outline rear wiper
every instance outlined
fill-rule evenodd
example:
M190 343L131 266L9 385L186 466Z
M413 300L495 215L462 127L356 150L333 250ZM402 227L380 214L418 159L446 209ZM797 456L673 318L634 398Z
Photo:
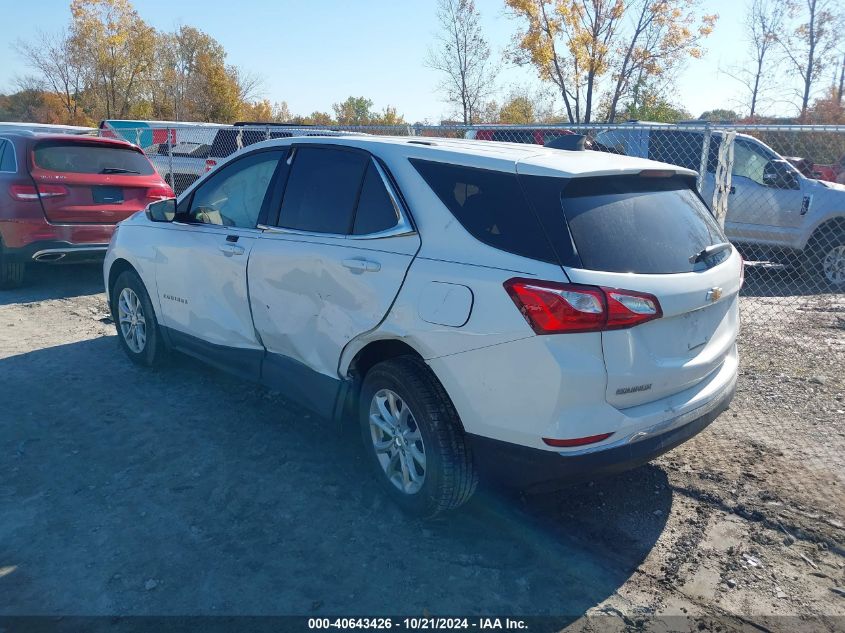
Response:
M689 263L694 264L703 261L715 255L731 248L732 248L731 244L726 242L708 246L697 253L689 257Z
M128 169L116 167L105 167L98 173L103 174L140 174L140 172L135 170Z

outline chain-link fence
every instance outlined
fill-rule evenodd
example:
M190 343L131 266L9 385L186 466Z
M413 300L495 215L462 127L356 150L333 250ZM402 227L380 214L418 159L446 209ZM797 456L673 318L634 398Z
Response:
M157 169L178 194L238 149L266 140L299 136L324 136L348 133L455 138L525 143L549 144L576 133L585 136L586 149L646 158L691 169L698 173L697 186L703 198L722 223L729 239L737 244L748 262L757 269L771 272L750 274L746 293L805 295L841 293L845 287L845 188L836 184L845 182L845 126L746 126L623 124L586 126L409 126L376 127L214 126L185 126L166 129L138 128L102 130L104 134L119 135L142 147Z
M777 479L786 496L798 490L800 499L828 506L835 512L845 506L845 384L842 371L845 344L845 185L845 148L845 126L731 126L700 124L669 125L629 123L614 125L566 126L562 125L500 126L293 127L281 126L178 127L154 134L147 128L104 132L121 135L144 148L160 173L179 193L238 149L268 139L307 135L331 135L356 133L571 145L582 135L585 149L656 160L696 171L698 191L747 261L745 284L741 293L741 376L732 415L736 424L720 424L708 435L712 451L734 454L738 441L751 450L778 454L783 461Z

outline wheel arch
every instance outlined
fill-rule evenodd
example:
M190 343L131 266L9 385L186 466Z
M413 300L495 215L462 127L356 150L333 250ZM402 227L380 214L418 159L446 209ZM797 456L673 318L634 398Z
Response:
M397 339L379 339L368 343L357 351L347 367L346 374L351 377L356 376L363 377L371 367L380 362L400 356L407 355L415 356L422 359L422 355L411 345L404 341Z
M838 232L845 233L845 211L833 217L826 218L814 227L806 241L803 245L802 249L813 244L818 240L820 236L829 234L833 232Z
M845 214L826 220L817 226L814 230L810 238L810 242L820 234L835 231L845 233Z
M341 375L345 376L343 393L335 410L335 417L340 420L348 416L352 420L356 419L361 387L365 375L372 367L381 362L402 356L412 356L424 361L419 351L405 341L389 338L370 341L357 351L347 365L341 369Z
M109 269L107 288L109 299L110 302L113 298L113 294L112 290L117 279L123 272L130 271L134 272L140 279L141 277L137 269L127 260L123 258L117 258L112 263Z

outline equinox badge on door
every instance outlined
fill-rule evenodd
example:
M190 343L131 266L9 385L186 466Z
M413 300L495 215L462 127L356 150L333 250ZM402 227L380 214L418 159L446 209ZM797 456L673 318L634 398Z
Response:
M722 297L723 293L723 289L720 287L714 287L707 291L706 299L712 302L716 302Z

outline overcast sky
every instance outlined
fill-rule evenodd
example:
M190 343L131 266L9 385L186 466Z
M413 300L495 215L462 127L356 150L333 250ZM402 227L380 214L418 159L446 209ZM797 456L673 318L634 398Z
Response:
M212 35L225 46L229 61L263 78L260 96L275 101L287 101L293 113L307 114L315 110L331 111L331 104L352 95L372 98L377 109L395 105L408 121L438 121L452 113L437 92L438 74L424 67L425 54L437 30L434 1L361 0L356 2L329 0L302 2L262 0L215 1L209 0L133 0L142 18L158 29L170 30L181 24L192 25ZM673 100L696 116L708 109L740 106L740 85L719 71L744 61L743 24L746 0L714 0L703 3L708 11L721 14L715 30L706 43L707 53L702 60L689 60L672 92ZM70 19L68 0L0 0L4 26L0 33L0 91L15 91L15 77L29 72L11 46L17 38L29 39L39 31L59 31ZM529 69L507 67L499 59L517 25L505 13L502 0L476 0L497 63L504 66L497 83L503 94L512 86L536 87L535 74ZM768 109L770 114L795 114L796 108L785 102ZM781 80L785 92L790 92L789 81Z

